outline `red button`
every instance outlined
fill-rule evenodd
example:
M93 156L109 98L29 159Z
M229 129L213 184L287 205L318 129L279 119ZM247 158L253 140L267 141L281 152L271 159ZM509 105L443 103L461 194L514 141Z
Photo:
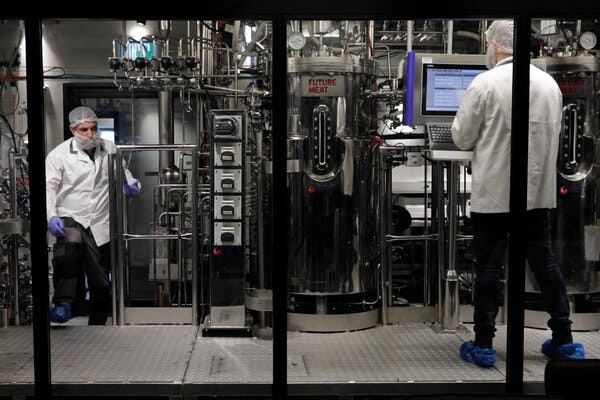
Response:
M561 195L565 195L569 193L569 189L566 187L561 187L560 189L560 193Z

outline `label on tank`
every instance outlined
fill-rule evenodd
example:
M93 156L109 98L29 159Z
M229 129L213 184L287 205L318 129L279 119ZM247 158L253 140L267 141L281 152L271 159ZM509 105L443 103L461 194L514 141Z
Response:
M344 82L343 77L339 76L321 75L317 75L313 76L302 76L301 78L302 96L307 97L340 97L345 95L344 90Z

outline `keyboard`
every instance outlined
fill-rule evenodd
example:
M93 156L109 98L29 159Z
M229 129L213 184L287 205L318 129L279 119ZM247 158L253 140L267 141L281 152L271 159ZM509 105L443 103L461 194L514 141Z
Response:
M452 144L451 148L456 148L453 141L451 131L451 124L433 123L428 123L427 126L430 141L430 145L434 145L441 144L441 145L448 144Z
M439 160L470 160L472 157L472 151L464 151L458 148L453 142L451 130L451 123L445 123L438 122L434 123L428 123L426 124L429 141L429 146L432 158Z

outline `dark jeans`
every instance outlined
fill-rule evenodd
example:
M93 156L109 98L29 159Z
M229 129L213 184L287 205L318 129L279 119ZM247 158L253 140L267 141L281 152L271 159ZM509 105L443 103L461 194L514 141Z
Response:
M475 344L481 347L491 347L495 330L495 321L499 307L503 302L503 292L500 282L502 276L509 225L509 213L494 213L490 214L472 213L473 231L473 247L475 259L476 276L474 290L474 316ZM555 259L551 241L551 217L549 209L537 209L527 211L526 221L523 225L527 235L526 254L528 262L539 284L546 311L551 315L547 325L552 329L553 343L560 344L572 342L570 312L564 279Z
M108 243L98 247L90 229L85 229L71 218L63 218L65 225L65 237L57 239L54 252L54 272L53 277L54 289L53 304L62 304L60 303L72 304L81 297L80 292L83 285L82 278L87 276L87 283L90 297L89 304L89 325L104 325L111 308L111 303L109 279L110 263L110 247Z

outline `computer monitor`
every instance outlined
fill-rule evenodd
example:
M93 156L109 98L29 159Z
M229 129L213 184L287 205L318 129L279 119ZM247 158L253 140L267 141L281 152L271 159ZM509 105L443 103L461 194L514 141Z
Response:
M421 113L424 116L450 116L454 117L460 106L465 92L468 87L474 78L487 69L481 65L440 64L436 63L423 63L423 69Z
M406 90L404 124L411 126L424 125L431 122L451 122L459 107L466 89L475 76L487 70L484 55L458 55L423 53L408 53L405 62L405 86Z

